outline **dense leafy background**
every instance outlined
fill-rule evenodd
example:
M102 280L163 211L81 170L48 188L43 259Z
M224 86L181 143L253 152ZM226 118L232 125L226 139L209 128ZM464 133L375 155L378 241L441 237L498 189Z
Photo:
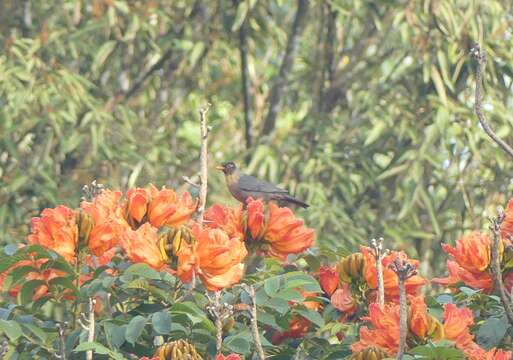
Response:
M4 243L21 242L28 231L29 220L43 208L62 203L76 206L82 185L96 179L110 186L123 188L149 182L185 189L181 175L195 176L198 168L198 110L207 100L214 104L208 116L212 127L210 147L211 164L228 159L244 164L249 172L282 184L313 205L302 213L309 226L315 227L322 244L353 246L379 234L423 259L425 276L438 255L440 241L451 241L468 229L484 226L484 205L504 204L513 187L510 177L513 165L483 134L472 113L474 77L467 51L478 40L489 56L486 72L486 108L493 126L503 138L511 138L512 33L511 2L498 0L480 1L378 1L356 0L310 1L268 0L230 1L122 1L108 0L18 1L0 1L0 240ZM274 127L261 136L269 108L271 90L276 83L298 6L309 7L296 29L298 48L294 54ZM247 52L254 147L246 150L241 70L241 37ZM210 175L211 201L229 199L220 175Z

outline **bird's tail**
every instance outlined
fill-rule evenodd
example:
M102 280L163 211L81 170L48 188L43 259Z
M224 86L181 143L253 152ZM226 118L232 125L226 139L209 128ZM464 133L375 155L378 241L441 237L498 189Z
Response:
M310 205L306 203L297 199L290 195L288 195L283 197L283 201L287 202L292 203L299 206L303 208L308 208L309 206Z

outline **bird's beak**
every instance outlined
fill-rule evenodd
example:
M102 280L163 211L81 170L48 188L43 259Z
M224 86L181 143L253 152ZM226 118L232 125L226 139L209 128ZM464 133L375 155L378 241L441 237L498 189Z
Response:
M215 167L217 168L215 169L222 171L224 170L224 166L220 165L219 165Z

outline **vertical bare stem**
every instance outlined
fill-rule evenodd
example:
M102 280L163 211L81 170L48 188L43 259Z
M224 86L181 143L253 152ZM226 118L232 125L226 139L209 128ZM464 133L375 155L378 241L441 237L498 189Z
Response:
M384 298L384 290L383 269L382 262L385 252L383 246L384 238L376 239L371 239L371 246L375 260L376 272L377 272L378 292L378 303L381 309L383 308L385 299Z
M57 323L58 332L59 336L59 359L62 360L66 360L66 355L65 336L65 324Z
M215 319L216 332L216 348L217 354L221 353L222 344L223 340L223 323L220 314L217 315ZM220 308L220 295L221 295L220 291L216 291L215 294L214 302L214 306L218 309Z
M255 347L259 360L265 360L265 354L262 345L259 333L258 327L257 312L256 295L255 290L253 285L246 287L252 301L251 314L251 327L252 333L254 340Z
M406 349L406 340L408 332L408 327L407 318L408 310L406 292L405 283L407 279L413 276L417 273L415 266L411 264L396 258L394 262L389 267L395 272L398 277L399 284L400 306L400 336L399 349L396 358L398 360L402 360Z
M201 226L203 222L203 215L206 207L208 175L208 138L207 113L211 105L208 103L205 107L199 110L200 116L201 145L200 152L200 195L198 213L198 221Z
M95 315L94 311L95 307L96 299L92 298L89 298L89 308L88 329L88 342L93 342L95 337ZM86 353L86 359L89 360L93 360L93 351L89 349Z
M500 227L504 219L505 215L502 209L498 209L498 214L496 218L492 219L492 222L490 226L493 236L493 240L491 249L492 253L492 275L495 285L495 287L499 293L499 295L509 322L513 327L513 312L511 299L506 292L502 278L502 274L499 251L501 246L501 242Z

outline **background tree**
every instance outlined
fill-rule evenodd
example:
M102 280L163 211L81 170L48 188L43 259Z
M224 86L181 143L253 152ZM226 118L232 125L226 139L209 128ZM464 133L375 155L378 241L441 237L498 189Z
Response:
M42 2L26 0L0 2L0 237L3 242L18 242L29 232L27 220L43 208L58 203L77 203L82 185L95 179L110 186L124 188L150 181L175 187L184 186L180 175L194 176L198 158L197 111L207 99L213 104L209 114L212 163L224 160L247 161L247 171L286 186L313 205L301 214L317 230L319 242L327 246L354 246L380 234L413 254L416 250L424 260L424 274L438 252L441 240L450 242L469 229L482 227L484 205L504 204L511 192L511 161L494 146L478 126L472 110L474 76L468 54L473 43L478 41L489 56L485 74L485 109L496 132L507 141L511 138L512 33L511 4L506 1L365 1L248 0L244 1L120 1L110 0ZM211 175L212 201L230 197L220 175Z

